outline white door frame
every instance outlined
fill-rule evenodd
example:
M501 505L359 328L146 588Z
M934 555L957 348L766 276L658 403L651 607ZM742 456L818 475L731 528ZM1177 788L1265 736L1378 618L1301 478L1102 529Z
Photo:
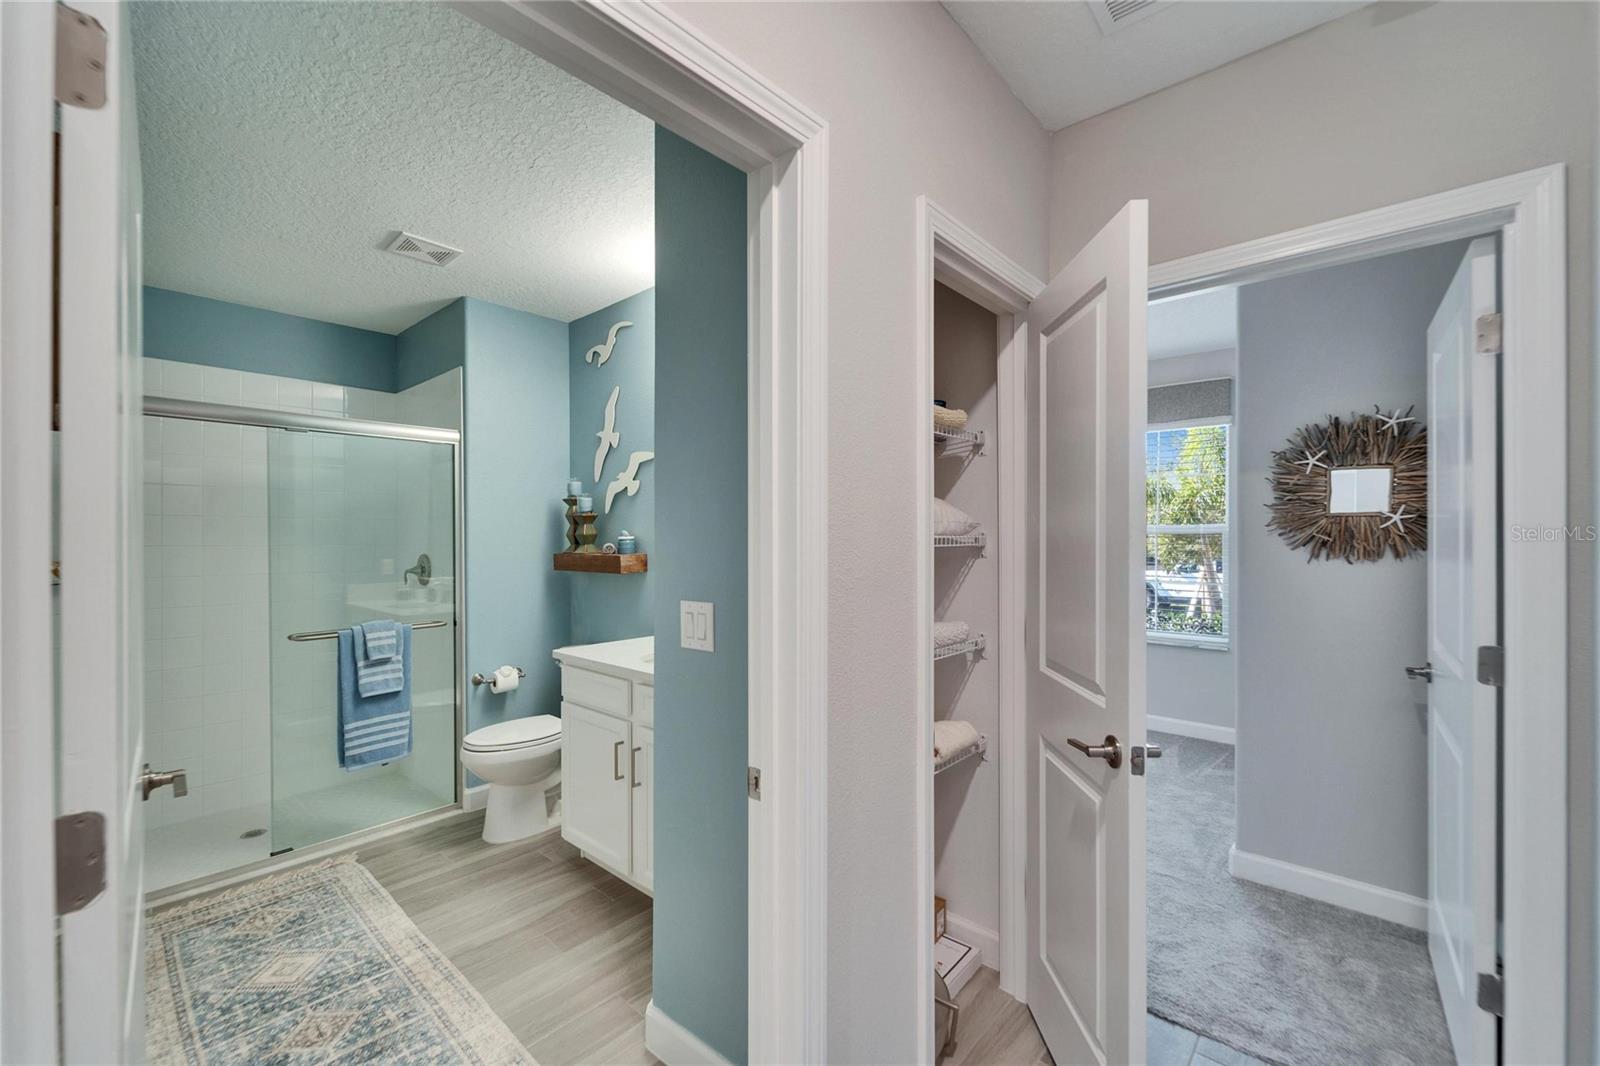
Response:
M609 2L547 4L506 2L452 6L749 174L749 401L748 424L749 763L761 769L761 798L748 803L748 1058L751 1063L820 1062L826 1059L827 591L827 126L820 118L661 5ZM679 1056L711 1051L669 1042L683 1035L657 1016L646 1037Z
M761 800L749 802L749 1062L822 1061L826 1055L827 394L826 237L827 127L819 118L658 5L601 2L582 4L463 4L461 10L750 174L749 573L749 760L762 769ZM5 5L4 124L6 159L0 221L5 226L4 507L0 524L10 562L0 614L0 678L4 678L5 865L0 870L5 914L25 915L34 933L51 932L50 943L25 975L48 1008L31 1010L12 979L36 939L5 922L5 1058L48 1061L55 1057L53 922L53 898L39 898L52 882L53 814L49 742L50 679L37 643L48 638L49 592L27 583L47 574L49 508L37 506L41 480L16 471L49 471L48 422L11 416L13 404L36 403L49 375L49 272L50 180L49 117L53 86L54 5ZM13 792L47 800L41 804L13 804Z
M1567 871L1567 568L1565 544L1514 536L1515 529L1561 530L1567 526L1567 373L1565 167L1556 164L1156 265L1150 271L1150 293L1164 296L1304 271L1491 232L1500 233L1504 325L1501 406L1502 445L1503 639L1506 650L1504 737L1503 948L1506 977L1503 1052L1505 1062L1559 1062L1566 1057Z
M999 664L999 734L989 749L999 762L999 969L1001 987L1018 999L1026 1000L1026 910L1021 904L1026 873L1025 657L1024 652L1026 535L1026 309L1045 284L923 195L917 199L917 359L914 382L907 399L913 435L907 445L915 456L918 498L931 501L934 491L934 456L930 416L933 397L934 341L934 282L942 283L996 314L998 430L993 442L998 480L999 535L991 542L998 553L999 632L992 648ZM919 929L933 929L934 862L933 687L933 545L931 524L922 521L916 532L918 646L925 650L917 668L916 793L919 888L915 901ZM932 1062L934 970L930 937L917 938L918 1061Z
M54 1062L57 1054L54 822L56 801L51 614L51 423L52 271L39 267L52 261L55 5L0 4L0 221L0 541L7 564L0 568L0 1004L0 1062Z

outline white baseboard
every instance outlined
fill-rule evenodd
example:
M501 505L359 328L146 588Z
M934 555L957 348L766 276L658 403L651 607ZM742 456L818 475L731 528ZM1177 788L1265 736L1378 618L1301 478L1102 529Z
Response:
M1233 845L1229 855L1229 870L1234 877L1301 895L1350 910L1421 930L1428 929L1428 903L1424 899L1390 889L1252 853L1242 851Z
M647 1005L645 1013L645 1043L648 1051L668 1066L730 1066L729 1060L723 1057L698 1037L660 1011L651 999Z
M1155 715L1147 715L1147 730L1167 733L1231 745L1235 745L1235 728Z
M488 783L476 786L468 787L464 790L461 807L463 811L470 812L483 809L487 806L489 787Z
M998 933L946 911L946 931L951 937L976 949L985 965L998 969L999 955Z

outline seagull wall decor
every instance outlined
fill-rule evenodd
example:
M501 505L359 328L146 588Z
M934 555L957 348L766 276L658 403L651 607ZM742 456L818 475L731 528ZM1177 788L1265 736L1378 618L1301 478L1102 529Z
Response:
M616 412L620 391L620 385L613 387L606 405L604 425L601 431L595 435L600 441L595 455L593 479L598 486L606 457L610 450L620 444L620 434L616 429Z
M630 321L623 320L616 323L610 327L605 342L592 347L585 353L585 361L598 367L606 364L612 356L614 347L621 330L634 324Z
M609 514L615 497L625 491L630 497L636 494L643 484L639 479L640 469L644 463L653 460L655 453L647 451L635 451L630 454L628 467L615 478L606 489L605 513Z

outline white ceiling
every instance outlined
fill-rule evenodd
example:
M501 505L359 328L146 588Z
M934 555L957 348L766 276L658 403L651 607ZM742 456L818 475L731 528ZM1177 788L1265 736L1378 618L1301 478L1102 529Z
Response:
M160 287L394 334L463 294L569 321L650 286L653 281L653 123L455 11L422 3L143 3L134 5L132 22L143 172L145 282ZM465 250L444 269L382 250L400 229Z
M1122 24L1110 35L1103 34L1087 1L1021 2L1014 0L944 0L943 4L1009 85L1012 91L1049 131L1054 131L1205 72L1366 5L1361 2L1304 1L1267 3L1256 0L1180 0L1143 17Z
M1147 323L1147 341L1148 357L1153 360L1198 353L1237 350L1237 287L1224 287L1150 302Z

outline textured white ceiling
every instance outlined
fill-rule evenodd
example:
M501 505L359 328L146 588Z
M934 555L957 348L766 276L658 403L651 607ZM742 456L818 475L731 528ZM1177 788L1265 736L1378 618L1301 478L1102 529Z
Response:
M653 123L452 9L425 3L171 3L135 3L132 22L145 206L145 281L155 286L394 334L463 294L567 321L646 288L653 282ZM466 251L444 269L382 251L400 228Z
M1161 359L1197 353L1237 349L1237 287L1224 287L1150 302L1147 323L1147 348L1149 359Z
M1086 0L1043 2L1005 0L944 0L944 6L1008 83L1014 94L1051 132L1212 69L1366 5L1361 2L1318 0L1268 3L1255 0L1182 0L1103 36Z

